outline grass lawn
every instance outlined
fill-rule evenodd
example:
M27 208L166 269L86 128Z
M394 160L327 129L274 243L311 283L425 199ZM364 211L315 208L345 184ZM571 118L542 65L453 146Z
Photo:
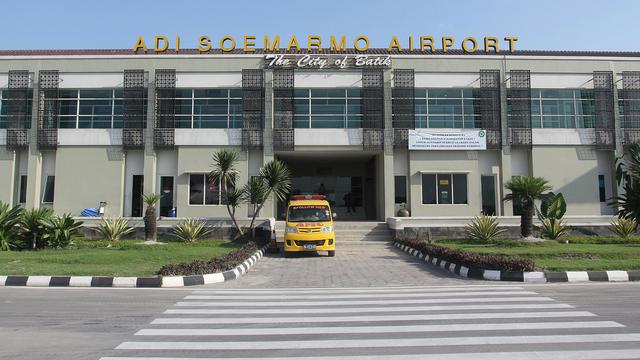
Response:
M216 256L226 254L242 245L223 240L206 240L193 243L186 243L174 241L163 241L164 245L148 245L142 244L142 240L123 240L108 248L108 242L100 241L78 240L74 248L62 250L49 249L37 251L20 251L0 252L0 275L94 275L117 276L146 276L153 275L165 264L177 262L186 262L198 259L204 260Z
M436 244L453 248L458 248L474 253L480 254L501 255L531 259L535 262L537 267L543 270L556 271L583 270L640 270L640 238L634 238L624 241L614 237L594 236L585 236L583 237L568 237L560 242L550 240L540 243L524 243L518 240L498 240L491 243L479 243L472 240L445 240L437 241ZM568 240L568 245L563 241Z

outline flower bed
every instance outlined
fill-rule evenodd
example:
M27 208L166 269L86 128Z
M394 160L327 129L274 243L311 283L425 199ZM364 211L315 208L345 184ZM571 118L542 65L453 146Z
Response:
M397 241L401 244L417 250L422 253L457 264L470 268L479 268L487 270L514 271L527 272L535 270L536 266L534 262L528 259L489 255L478 255L462 250L449 248L424 242L420 240L405 240L403 241Z
M175 263L162 266L158 272L159 275L166 276L193 275L199 275L217 273L233 269L259 250L260 246L254 242L249 242L240 248L230 252L222 256L215 257L205 261L197 260L186 263Z

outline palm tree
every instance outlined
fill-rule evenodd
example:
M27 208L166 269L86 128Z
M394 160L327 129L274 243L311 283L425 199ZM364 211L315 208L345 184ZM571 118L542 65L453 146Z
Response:
M157 242L157 220L156 203L160 200L162 195L157 193L151 193L153 194L143 195L143 200L147 207L144 218L145 230L145 241L153 242Z
M286 199L286 197L290 191L291 183L291 173L286 164L279 160L272 160L264 165L260 172L258 179L262 181L265 189L262 190L255 195L261 195L250 199L250 201L258 205L253 214L249 229L253 232L255 220L257 216L267 200L273 195L276 201L281 201Z
M504 197L504 201L511 201L522 206L521 221L521 236L526 237L531 236L532 230L533 217L535 210L535 200L542 199L548 191L552 189L547 180L540 177L526 176L528 177L515 177L510 180L503 186L512 192Z
M235 209L239 204L239 200L243 197L238 192L234 191L238 174L236 167L238 160L238 156L237 152L226 150L221 150L213 154L212 158L213 162L211 166L213 168L208 175L209 179L213 180L221 185L223 197L226 207L233 224L241 236L243 233L236 220L235 215ZM235 204L232 204L230 200L235 200ZM231 197L235 195L235 199Z

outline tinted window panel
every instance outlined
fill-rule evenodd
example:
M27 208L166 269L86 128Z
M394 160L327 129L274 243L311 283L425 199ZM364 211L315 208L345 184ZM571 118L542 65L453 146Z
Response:
M453 174L453 184L454 204L468 204L467 183L467 174Z
M422 174L422 204L436 204L436 174Z

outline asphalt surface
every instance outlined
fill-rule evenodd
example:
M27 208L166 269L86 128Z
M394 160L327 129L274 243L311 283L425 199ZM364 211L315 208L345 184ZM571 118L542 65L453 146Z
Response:
M0 359L86 359L119 360L244 358L379 359L604 359L640 359L640 283L532 284L493 282L461 279L414 260L406 254L384 247L368 247L366 251L344 250L332 258L316 256L284 259L275 256L264 259L244 277L228 283L179 289L104 289L0 288Z

